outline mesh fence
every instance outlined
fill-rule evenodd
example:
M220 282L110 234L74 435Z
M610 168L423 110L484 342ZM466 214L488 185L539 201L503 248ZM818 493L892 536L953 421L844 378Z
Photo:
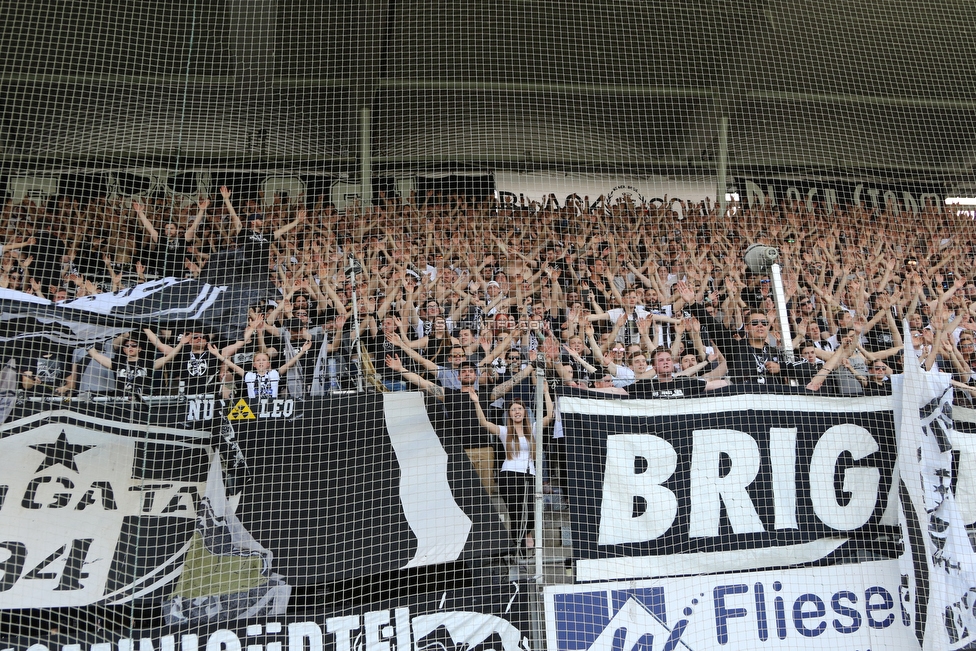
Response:
M972 648L976 631L976 405L974 198L973 172L974 74L968 46L976 20L969 3L794 2L278 2L5 2L2 7L0 74L0 651L396 651L421 650L930 649Z

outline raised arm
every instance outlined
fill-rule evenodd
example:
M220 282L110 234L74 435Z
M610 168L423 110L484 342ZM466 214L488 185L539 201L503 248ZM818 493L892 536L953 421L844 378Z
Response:
M444 391L442 387L423 378L417 374L407 371L403 366L398 356L394 355L386 355L386 363L389 368L402 374L403 378L440 400L444 399Z
M590 348L594 358L600 365L609 368L609 364L613 364L607 362L603 351L596 339L594 330L592 325L588 325L585 330L585 333L589 342ZM615 375L615 370L610 372ZM613 341L611 338L611 344Z
M308 351L312 346L312 340L307 340L291 359L287 360L278 370L279 374L282 374L286 372L300 360Z
M169 352L166 352L163 357L159 358L154 363L154 368L158 369L173 360L181 349L190 342L191 338L189 334L184 334L177 345L176 347L169 348ZM161 347L160 350L164 350Z
M575 360L581 364L586 371L594 375L597 371L596 367L592 366L587 362L569 346L564 344L562 350ZM616 374L616 366L611 362L606 364L606 367L614 374Z
M549 390L548 382L542 380L544 399L546 407L546 412L540 423L539 431L548 426L552 421L554 417L554 403ZM539 382L537 377L536 382L538 387Z
M533 364L527 364L526 366L503 382L494 387L491 393L491 397L492 401L496 400L511 391L514 386L530 376L535 370Z
M298 227L298 226L306 221L307 214L304 207L299 207L296 211L296 218L291 222L275 230L273 234L274 239L278 239L283 235Z
M139 221L142 225L149 235L152 242L157 244L159 237L158 232L153 226L151 222L146 216L144 208L141 203L133 202L132 206L136 213Z
M439 369L438 365L434 362L426 358L404 342L400 334L393 334L391 338L396 345L400 347L409 357L429 371L436 373Z
M350 311L345 306L343 302L339 297L329 278L322 278L319 287L321 288L324 283L324 291L332 302L333 306L339 315L348 316Z
M221 351L213 344L209 344L208 349L213 356L221 362L230 368L238 375L242 377L245 375L245 370L233 362L228 358L221 354Z
M500 435L500 429L498 425L488 421L480 404L480 401L476 392L471 392L470 397L474 403L480 424L493 435L498 436Z
M843 361L848 359L855 349L853 342L848 344L844 344L834 352L824 365L814 376L806 386L807 390L818 391L826 379Z
M490 351L486 352L485 357L481 360L480 365L486 367L492 363L497 358L509 350L514 337L511 332L506 334L504 338L495 345Z
M162 342L154 332L149 328L147 327L142 330L149 342L165 355L170 353L174 348Z
M192 241L200 224L203 220L206 214L206 211L210 204L210 200L207 198L202 198L198 200L198 213L194 220L185 232L184 239L188 242Z
M239 216L236 211L231 201L231 190L226 186L221 186L220 191L224 204L228 211L234 228L234 234L239 233L243 226Z
M257 324L263 320L263 314L252 314L249 318L248 324L243 333L242 338L224 347L220 352L225 356L229 356L234 354L252 340L254 334L257 329Z
M112 370L113 366L112 361L110 358L99 351L93 346L88 348L86 352L94 360L107 369Z
M11 251L27 247L36 245L36 240L33 236L25 240L8 244L4 244L0 249L1 252Z

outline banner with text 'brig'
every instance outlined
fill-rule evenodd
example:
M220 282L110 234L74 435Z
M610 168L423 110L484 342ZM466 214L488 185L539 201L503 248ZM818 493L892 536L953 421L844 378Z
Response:
M551 647L559 650L633 648L646 635L643 644L650 649L700 648L917 648L911 583L897 562L904 549L898 517L895 433L891 397L845 399L786 395L735 395L683 401L560 399L560 412L566 435L566 458L577 559L577 581L602 583L549 590L547 604ZM622 579L655 579L645 583L613 584Z
M857 399L775 395L740 395L681 401L680 406L672 401L597 401L562 397L559 408L567 436L567 467L570 477L572 514L578 559L577 578L583 581L734 571L803 564L827 558L895 558L901 549L896 507L888 509L896 458L892 410L889 397Z

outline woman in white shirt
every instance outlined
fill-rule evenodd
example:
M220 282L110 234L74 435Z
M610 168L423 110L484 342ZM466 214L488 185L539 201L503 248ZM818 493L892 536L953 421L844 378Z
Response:
M279 397L279 384L281 376L292 366L298 362L304 354L312 347L312 341L306 341L294 356L277 369L271 368L270 358L266 352L255 353L252 360L252 371L247 372L228 358L223 356L215 346L209 345L210 352L221 362L225 364L233 371L244 379L249 399L262 398L274 399Z
M533 478L536 473L535 458L538 433L549 425L553 417L553 402L546 382L542 382L547 414L535 425L529 424L527 409L520 400L513 400L508 406L506 426L498 425L487 420L475 393L471 393L481 425L492 434L499 436L505 451L505 458L499 474L499 491L509 513L510 532L517 545L524 539L527 548L534 548L534 505L531 500L534 493Z

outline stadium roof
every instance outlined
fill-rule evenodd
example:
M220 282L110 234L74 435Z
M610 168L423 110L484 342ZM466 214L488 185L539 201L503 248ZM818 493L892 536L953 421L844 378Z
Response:
M53 3L40 0L7 1L2 26L0 163L8 167L99 163L274 164L352 171L358 167L363 107L370 108L372 169L458 167L530 169L570 168L680 173L714 172L719 152L719 117L727 116L729 174L763 171L819 174L865 172L972 187L976 150L976 74L970 48L976 34L976 5L970 1L758 0L690 0L596 3L531 0L463 2L440 0L263 0L138 3L113 0Z

